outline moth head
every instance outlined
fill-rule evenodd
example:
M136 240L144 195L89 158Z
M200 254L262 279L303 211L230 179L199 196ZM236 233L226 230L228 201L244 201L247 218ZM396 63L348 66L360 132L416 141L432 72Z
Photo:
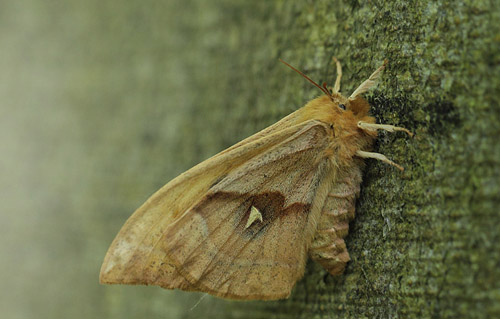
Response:
M325 83L321 86L312 80L304 74L287 63L281 60L285 64L300 74L310 82L321 90L325 95L311 101L303 108L302 117L303 121L312 119L321 121L329 125L332 132L333 141L332 146L343 160L348 161L355 156L362 158L374 158L380 160L397 167L402 170L402 167L391 161L381 154L364 151L365 149L370 148L377 135L377 130L385 130L390 132L399 131L403 131L412 136L413 134L407 129L391 125L381 124L376 124L375 119L369 115L370 107L369 103L360 96L374 86L381 73L387 64L387 60L377 69L372 73L370 77L358 86L349 97L343 96L340 92L340 81L342 74L341 65L337 59L333 58L337 67L337 77L334 85L330 90Z
M331 144L330 148L337 159L342 161L347 164L352 158L356 156L356 151L363 149L370 149L377 135L376 131L363 129L358 126L358 122L375 123L375 119L369 115L369 105L364 99L360 98L354 101L350 101L339 93L332 93L333 99L325 95L312 100L302 108L296 112L299 122L314 120L324 123L330 132Z
M340 116L344 115L348 112L352 113L355 118L361 119L367 116L369 116L370 112L370 106L368 102L364 98L360 96L350 99L344 96L339 92L335 93L335 92L331 94L332 107L336 113Z
M370 105L365 99L359 96L351 100L338 93L332 93L333 101L328 101L327 97L323 97L318 100L328 106L323 108L324 112L328 112L332 115L325 120L322 120L332 124L334 132L334 138L342 140L341 143L345 143L356 146L358 148L370 147L372 140L377 136L376 131L365 131L357 125L360 122L375 123L375 118L369 115Z
M333 60L335 61L337 70L337 77L334 85L332 88L328 88L327 84L323 83L321 86L303 73L284 61L280 59L280 61L298 73L322 91L325 95L333 103L333 111L341 116L344 112L349 111L359 120L362 120L369 115L370 106L366 100L361 97L361 94L367 91L374 86L381 73L387 64L387 60L365 81L357 88L353 92L349 97L343 96L340 92L340 83L342 75L342 70L340 62L334 57Z

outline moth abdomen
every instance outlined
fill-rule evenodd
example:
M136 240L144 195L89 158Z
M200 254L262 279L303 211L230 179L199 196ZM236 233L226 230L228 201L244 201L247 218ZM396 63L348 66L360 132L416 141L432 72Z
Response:
M334 275L341 274L350 258L344 240L348 233L349 223L354 217L356 196L359 194L359 184L361 181L361 171L359 167L355 166L349 170L350 175L346 182L337 182L330 191L325 201L314 238L309 250L309 254L311 258L323 266L330 274Z
M347 263L350 259L344 240L341 238L337 238L328 245L309 250L309 254L312 259L317 262L325 268L330 274L335 275L341 274L344 270Z

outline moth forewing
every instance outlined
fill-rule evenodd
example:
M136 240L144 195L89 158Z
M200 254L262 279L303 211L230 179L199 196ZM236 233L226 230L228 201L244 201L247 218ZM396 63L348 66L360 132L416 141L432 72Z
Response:
M292 126L282 125L275 125L269 134L255 134L261 137L251 137L236 147L226 150L203 162L177 177L151 196L129 219L122 228L109 249L101 268L100 282L109 284L118 283L154 284L169 288L174 288L169 282L182 282L185 287L177 287L183 289L189 285L183 280L169 278L178 276L178 272L172 264L164 250L158 248L159 243L166 238L165 229L175 221L191 207L201 200L210 188L222 181L227 174L243 164L249 162L253 157L264 154L271 148L313 124L296 119L293 115L288 117L286 123L300 123ZM161 270L162 276L157 276Z
M189 210L166 230L169 240L163 242L162 250L166 250L176 268L189 282L196 283L198 289L223 297L237 299L277 299L287 297L298 279L303 275L308 248L313 237L323 202L331 184L331 164L326 156L319 160L328 144L327 130L323 124L309 123L290 138L231 172L205 195L202 200ZM246 225L253 206L262 214L263 222Z
M163 235L163 230L203 196L213 184L220 180L230 171L258 154L265 153L267 149L281 142L296 132L303 124L296 126L276 125L266 134L258 133L251 137L199 164L172 180L155 193L129 218L113 241L104 259L100 274L100 282L109 284L118 283L141 283L148 284L149 278L148 274L155 270L149 265L145 266L146 260L153 259L163 259L155 256L165 253L153 250L155 242L159 241ZM292 115L287 118L294 118Z

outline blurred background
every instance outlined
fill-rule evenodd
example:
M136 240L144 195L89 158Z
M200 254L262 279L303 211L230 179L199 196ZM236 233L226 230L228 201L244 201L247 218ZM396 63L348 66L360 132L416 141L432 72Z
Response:
M211 308L203 307L203 299L193 311L188 310L200 300L201 294L166 291L155 287L106 287L98 284L99 268L109 244L130 214L157 189L173 177L255 130L247 121L248 113L258 114L255 109L243 109L239 114L233 104L247 100L252 91L239 96L244 85L248 84L246 64L256 45L265 48L266 42L253 43L252 34L260 24L255 19L266 6L243 1L118 1L9 0L0 2L0 187L1 223L0 280L3 284L0 297L1 318L177 318L184 313L194 316L221 310L225 303ZM277 62L272 54L261 53L270 61ZM237 125L227 128L228 121L236 121Z
M0 2L0 226L0 318L330 318L335 314L344 318L495 318L499 313L499 206L498 81L500 36L498 3L486 1L418 1L364 1L131 0L127 1L67 0L4 0ZM196 293L163 290L157 287L98 285L98 273L107 248L127 218L158 188L190 167L286 115L320 92L278 62L281 57L320 82L334 83L335 74L331 58L336 54L344 65L343 88L348 91L360 84L385 57L391 61L379 86L369 98L378 121L407 127L417 133L414 140L383 133L376 148L409 169L403 174L370 160L348 243L352 260L345 274L339 278L329 276L312 262L289 300L273 302L231 302Z

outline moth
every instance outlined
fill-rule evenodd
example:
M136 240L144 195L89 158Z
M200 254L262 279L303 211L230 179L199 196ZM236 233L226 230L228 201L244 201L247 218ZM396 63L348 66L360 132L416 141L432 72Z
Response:
M370 104L360 95L374 86L386 63L381 66L347 98L340 93L341 65L336 59L337 77L332 90L325 84L320 86L301 72L284 62L325 93L279 121L190 169L169 182L149 198L126 222L112 243L105 257L100 274L100 282L107 284L135 284L154 285L169 289L204 292L223 298L251 300L255 299L268 300L287 298L298 279L303 276L308 256L320 264L332 275L341 274L350 258L344 240L355 211L355 200L359 193L364 159L373 158L403 169L383 155L370 151L377 136L377 130L402 131L412 135L407 129L383 124L375 124L375 119L369 115Z

